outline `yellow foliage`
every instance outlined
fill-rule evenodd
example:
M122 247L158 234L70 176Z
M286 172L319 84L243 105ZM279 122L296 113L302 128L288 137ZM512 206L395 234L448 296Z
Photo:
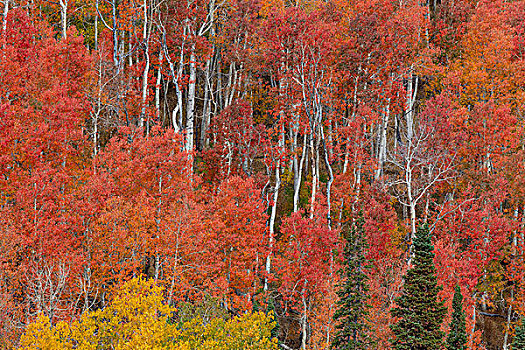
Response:
M40 316L33 324L29 325L21 341L22 349L80 349L84 350L107 349L157 349L168 348L181 350L185 347L168 346L178 333L175 326L168 324L168 318L174 309L163 303L162 288L155 285L153 281L148 281L138 278L125 283L120 291L111 304L103 310L89 312L69 326L63 322L58 323L55 327L51 327L48 317Z
M191 349L229 350L241 350L245 349L256 350L266 350L277 349L277 340L271 338L271 331L275 326L272 316L268 316L260 311L252 314L246 314L227 321L220 318L213 319L208 324L204 325L201 320L197 319L184 323L182 330L181 340L190 346Z
M75 349L86 350L109 349L121 350L144 349L162 349L185 350L195 349L228 350L242 349L257 350L277 349L277 340L271 338L271 331L275 325L271 316L261 313L248 314L228 320L215 318L205 325L199 317L184 323L179 327L169 322L169 318L176 310L163 302L162 288L155 285L153 281L146 281L140 277L129 281L123 285L118 294L109 306L102 310L88 312L69 325L63 321L52 327L48 318L40 315L34 323L29 325L21 339L21 349L39 349L46 350Z
M35 322L30 324L21 338L20 344L22 349L35 349L44 350L65 349L69 349L72 347L65 347L64 344L65 339L69 333L68 325L64 322L60 322L54 327L52 327L48 317L40 315Z

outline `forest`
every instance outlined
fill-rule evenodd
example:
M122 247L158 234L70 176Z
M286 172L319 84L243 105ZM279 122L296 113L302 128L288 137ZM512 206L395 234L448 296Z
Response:
M525 350L525 82L525 0L1 0L0 68L0 348L13 349L414 349Z

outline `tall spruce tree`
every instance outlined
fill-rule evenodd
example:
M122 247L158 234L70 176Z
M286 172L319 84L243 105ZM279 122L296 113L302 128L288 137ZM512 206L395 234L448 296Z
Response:
M466 330L466 318L465 314L463 310L463 297L459 285L456 285L453 300L452 306L453 310L449 333L447 337L447 344L446 346L447 350L466 350L467 337Z
M371 348L371 343L369 335L369 330L366 322L368 314L369 305L367 304L368 294L368 278L365 270L369 267L365 254L368 247L363 226L364 220L361 212L355 226L347 233L344 254L344 267L340 271L342 279L337 293L340 299L337 304L337 309L334 315L336 332L331 344L331 348L335 350L348 350L367 349Z
M512 350L525 350L525 318L522 317L519 325L518 325L516 329L516 333L512 343Z
M441 350L443 346L443 340L444 334L440 329L446 310L443 303L438 301L437 296L441 289L437 283L436 270L434 262L434 248L431 242L431 236L427 224L418 228L413 244L414 251L413 266L409 269L404 277L404 288L401 296L396 299L397 305L391 310L391 314L399 319L391 328L395 336L391 341L394 349L399 350Z

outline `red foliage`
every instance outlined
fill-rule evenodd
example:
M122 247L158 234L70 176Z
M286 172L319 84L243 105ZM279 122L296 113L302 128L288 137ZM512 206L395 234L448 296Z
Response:
M2 170L0 199L1 207L0 211L2 255L1 289L11 308L5 314L11 325L17 327L37 312L44 312L53 319L69 316L73 311L78 291L74 277L83 267L83 257L78 253L82 238L82 221L73 209L84 200L78 191L86 164L86 158L84 152L85 140L81 127L87 113L87 102L82 94L89 76L91 60L81 37L77 36L74 30L69 31L69 39L58 41L54 38L52 31L40 22L31 20L23 10L12 10L9 14L6 33L1 48L0 73L0 166ZM16 333L8 324L1 330Z

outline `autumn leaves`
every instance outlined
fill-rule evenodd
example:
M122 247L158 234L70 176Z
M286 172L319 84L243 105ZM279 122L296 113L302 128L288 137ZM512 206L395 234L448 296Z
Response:
M463 286L470 348L480 343L480 330L475 328L478 305L507 313L506 333L512 333L512 312L522 312L524 179L522 140L524 57L524 2L482 1L476 7L469 1L234 1L94 1L87 3L38 1L25 4L4 1L8 21L2 33L0 68L0 294L3 301L0 323L3 338L16 344L18 331L39 314L45 314L53 324L111 306L110 301L127 280L144 275L161 285L168 306L212 296L233 315L274 304L277 321L283 321L279 337L288 346L323 349L333 338L338 271L343 261L341 232L351 228L360 210L364 213L363 232L371 245L366 254L372 261L369 276L372 329L379 349L389 348L391 309L402 288L402 277L418 223L427 222L433 231L438 281L446 287L439 297L450 297L457 282ZM506 300L496 306L491 299Z

